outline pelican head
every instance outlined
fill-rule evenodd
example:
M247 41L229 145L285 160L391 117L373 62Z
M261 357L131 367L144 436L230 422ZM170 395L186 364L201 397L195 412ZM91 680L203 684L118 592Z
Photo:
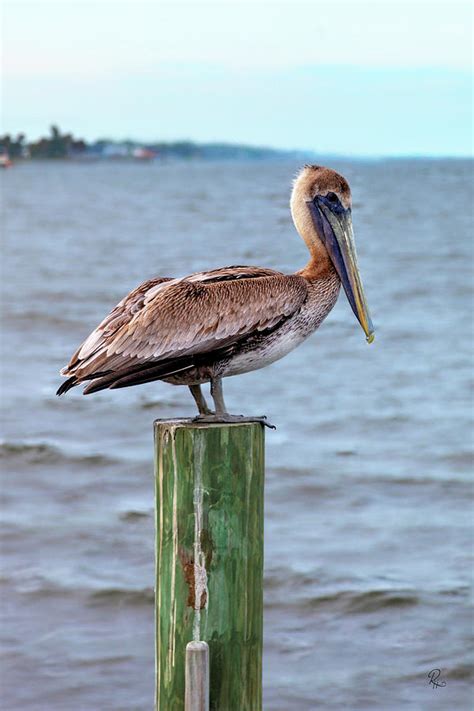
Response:
M333 170L320 166L306 165L299 174L294 183L291 199L291 210L295 226L307 244L310 251L315 258L321 257L321 251L327 254L339 276L352 309L366 335L369 344L374 340L374 331L359 272L351 216L351 193L347 181Z

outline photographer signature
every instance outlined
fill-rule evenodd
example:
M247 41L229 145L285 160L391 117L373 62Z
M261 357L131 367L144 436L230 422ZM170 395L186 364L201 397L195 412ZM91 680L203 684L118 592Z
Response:
M440 669L434 669L430 671L428 675L429 681L428 683L434 688L442 687L446 686L446 681L442 680L438 681L439 678L441 673Z

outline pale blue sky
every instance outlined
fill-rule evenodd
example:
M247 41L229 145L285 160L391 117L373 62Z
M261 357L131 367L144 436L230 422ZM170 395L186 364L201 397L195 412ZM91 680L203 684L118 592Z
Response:
M3 8L3 131L25 131L32 139L45 132L52 121L89 139L101 136L147 140L191 138L200 141L219 140L356 155L397 155L401 154L466 155L472 151L472 4L429 0L422 2L276 2L172 2L48 2L5 2Z

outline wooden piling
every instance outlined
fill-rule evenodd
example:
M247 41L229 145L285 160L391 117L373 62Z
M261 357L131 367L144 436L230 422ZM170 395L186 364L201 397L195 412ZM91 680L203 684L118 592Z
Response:
M202 424L187 420L158 421L155 425L156 484L156 711L185 711L186 648L189 642L206 642L209 647L209 707L211 711L262 711L263 569L264 428L260 423Z

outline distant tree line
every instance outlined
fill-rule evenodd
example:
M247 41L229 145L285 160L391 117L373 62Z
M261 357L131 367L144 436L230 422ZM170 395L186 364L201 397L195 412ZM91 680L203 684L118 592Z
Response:
M79 153L87 151L87 143L82 139L75 139L71 133L63 134L56 125L52 125L50 129L50 135L47 137L43 137L33 142L26 143L26 138L25 134L21 133L14 138L8 134L0 136L0 145L3 150L8 153L11 159L26 157L37 158L58 159L67 157L73 153Z
M62 134L57 126L52 125L50 131L50 136L45 138L40 138L39 140L28 145L31 158L64 158L68 156L72 153L80 153L86 151L87 145L83 139L75 139L71 133Z
M6 152L12 159L24 157L27 149L25 143L25 134L19 133L15 139L8 134L0 137L0 152Z
M36 141L28 142L24 133L20 133L15 137L9 134L0 136L0 153L7 153L11 160L23 158L42 159L144 157L136 153L148 153L148 158L157 156L161 159L171 158L231 159L235 158L250 159L281 157L285 152L267 148L235 144L216 143L198 144L191 141L155 142L144 144L131 140L115 141L107 139L100 139L90 143L81 138L75 138L72 133L63 133L57 125L52 125L48 136L40 138Z

